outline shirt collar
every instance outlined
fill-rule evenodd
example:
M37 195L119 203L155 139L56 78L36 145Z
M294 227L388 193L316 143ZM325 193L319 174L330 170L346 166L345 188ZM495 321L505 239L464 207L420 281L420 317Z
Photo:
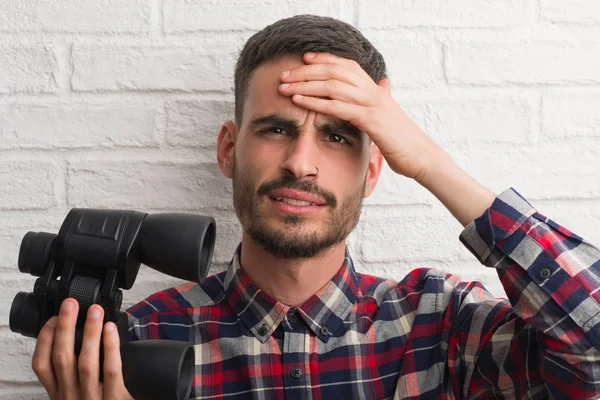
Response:
M233 311L253 334L263 343L267 340L284 319L290 307L278 301L254 285L240 267L239 257L241 249L241 243L235 252L227 270L223 283L227 301ZM299 317L305 321L314 334L320 338L323 342L327 342L343 324L345 318L351 310L359 294L358 278L348 249L346 246L344 262L332 279L302 305L296 308Z

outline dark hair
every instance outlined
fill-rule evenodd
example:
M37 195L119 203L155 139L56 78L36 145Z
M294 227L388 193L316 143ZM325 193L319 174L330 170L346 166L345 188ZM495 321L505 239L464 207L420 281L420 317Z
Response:
M235 121L239 128L242 121L243 108L247 93L248 83L254 70L264 63L278 58L283 55L302 55L307 52L326 52L356 61L374 81L378 82L386 77L386 67L383 57L375 48L356 28L342 21L329 17L302 14L280 20L266 27L249 38L240 53L236 65L234 77Z

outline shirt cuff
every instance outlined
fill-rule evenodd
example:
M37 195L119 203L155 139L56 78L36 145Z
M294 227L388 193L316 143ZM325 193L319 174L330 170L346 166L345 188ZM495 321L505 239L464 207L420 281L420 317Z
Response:
M460 234L459 239L468 250L483 264L489 257L498 242L507 238L522 224L538 211L513 188L510 188L500 193L495 199L490 207L481 216L470 222Z

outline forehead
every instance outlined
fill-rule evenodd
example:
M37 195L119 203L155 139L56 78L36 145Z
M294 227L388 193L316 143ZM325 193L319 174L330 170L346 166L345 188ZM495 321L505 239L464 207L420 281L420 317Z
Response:
M281 83L280 76L281 72L306 65L300 56L290 55L284 55L277 59L268 61L255 69L250 78L246 94L246 100L244 103L243 119L244 123L266 115L279 114L293 119L304 120L308 114L307 110L296 105L292 102L291 97L281 95L278 88ZM326 120L337 121L341 121L331 116L323 114L317 114L316 119L322 121Z

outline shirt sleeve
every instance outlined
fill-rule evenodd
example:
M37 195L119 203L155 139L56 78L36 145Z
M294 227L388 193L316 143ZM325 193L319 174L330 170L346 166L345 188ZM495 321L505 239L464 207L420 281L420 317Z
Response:
M494 394L500 398L545 398L568 399L592 399L600 395L600 252L597 247L541 214L515 190L511 188L501 193L483 215L471 222L460 235L460 240L481 263L496 270L510 302L510 310L505 310L502 321L493 321L494 331L473 335L473 325L487 325L494 316L489 313L466 313L469 318L457 318L461 335L456 345L460 350L464 361L474 361L463 391L473 394Z

